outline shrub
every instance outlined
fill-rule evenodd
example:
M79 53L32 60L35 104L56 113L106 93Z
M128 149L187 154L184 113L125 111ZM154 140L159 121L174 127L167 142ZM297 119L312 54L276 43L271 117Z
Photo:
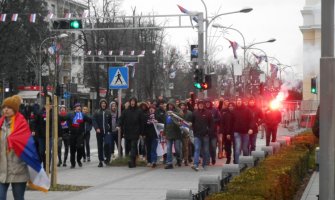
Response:
M313 134L309 133L302 133L293 138L292 145L281 148L279 152L271 156L260 162L258 166L247 170L240 175L232 179L232 181L227 185L227 191L211 195L206 199L210 200L243 200L247 199L256 200L283 200L292 199L299 188L302 181L308 171L310 165L309 161L316 143L316 140Z

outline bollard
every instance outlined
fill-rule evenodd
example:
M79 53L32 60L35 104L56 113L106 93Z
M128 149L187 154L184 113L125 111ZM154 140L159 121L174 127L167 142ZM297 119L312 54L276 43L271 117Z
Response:
M240 168L239 164L225 164L224 166L223 164L222 173L222 178L223 178L229 175L230 173L232 176L232 177L236 176L240 174Z
M319 155L320 157L319 153L320 149L319 147L316 147L315 154L315 159L317 171L319 171L319 157L320 159Z
M172 190L168 190L166 194L166 200L192 200L192 190L186 189L170 189Z
M265 151L252 151L251 153L251 157L252 155L255 159L264 160L266 156L266 155Z
M220 191L221 191L220 176L212 175L208 175L204 176L201 176L199 179L198 190L200 191L204 189L205 188L209 188L209 193L216 193Z
M240 156L239 159L240 168L241 166L244 167L242 166L247 165L248 168L253 167L254 167L255 163L255 160L253 156Z
M281 147L289 145L287 143L287 141L284 137L283 139L278 139L277 142L280 143Z
M273 153L277 153L280 149L280 143L278 142L270 142L270 146L274 147L273 148Z
M271 146L264 146L260 149L265 152L266 152L267 155L273 155L273 147Z

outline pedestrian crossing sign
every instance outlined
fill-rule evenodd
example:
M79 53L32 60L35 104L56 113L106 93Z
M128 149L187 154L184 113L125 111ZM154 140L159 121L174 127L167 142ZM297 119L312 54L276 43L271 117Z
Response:
M109 67L109 89L126 89L129 87L129 83L128 68L126 67Z

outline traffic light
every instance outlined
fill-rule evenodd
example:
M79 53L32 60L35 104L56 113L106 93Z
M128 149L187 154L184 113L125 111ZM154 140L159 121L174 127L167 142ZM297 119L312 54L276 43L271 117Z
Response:
M316 94L317 94L317 79L318 78L314 77L312 78L311 79L311 93Z
M212 80L211 75L205 75L205 83L204 81L206 88L202 88L205 89L211 89L212 85Z
M194 72L194 87L198 89L202 89L201 83L203 82L202 79L203 81L202 74L202 69L196 69Z
M76 19L73 19L69 20L57 20L53 21L53 28L56 29L82 29L82 20Z

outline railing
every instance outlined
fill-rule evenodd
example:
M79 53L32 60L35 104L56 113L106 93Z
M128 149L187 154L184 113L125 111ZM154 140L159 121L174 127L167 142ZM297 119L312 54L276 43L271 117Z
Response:
M210 188L208 187L204 187L202 190L197 193L193 194L192 195L192 199L195 200L205 200L205 199L209 194Z

